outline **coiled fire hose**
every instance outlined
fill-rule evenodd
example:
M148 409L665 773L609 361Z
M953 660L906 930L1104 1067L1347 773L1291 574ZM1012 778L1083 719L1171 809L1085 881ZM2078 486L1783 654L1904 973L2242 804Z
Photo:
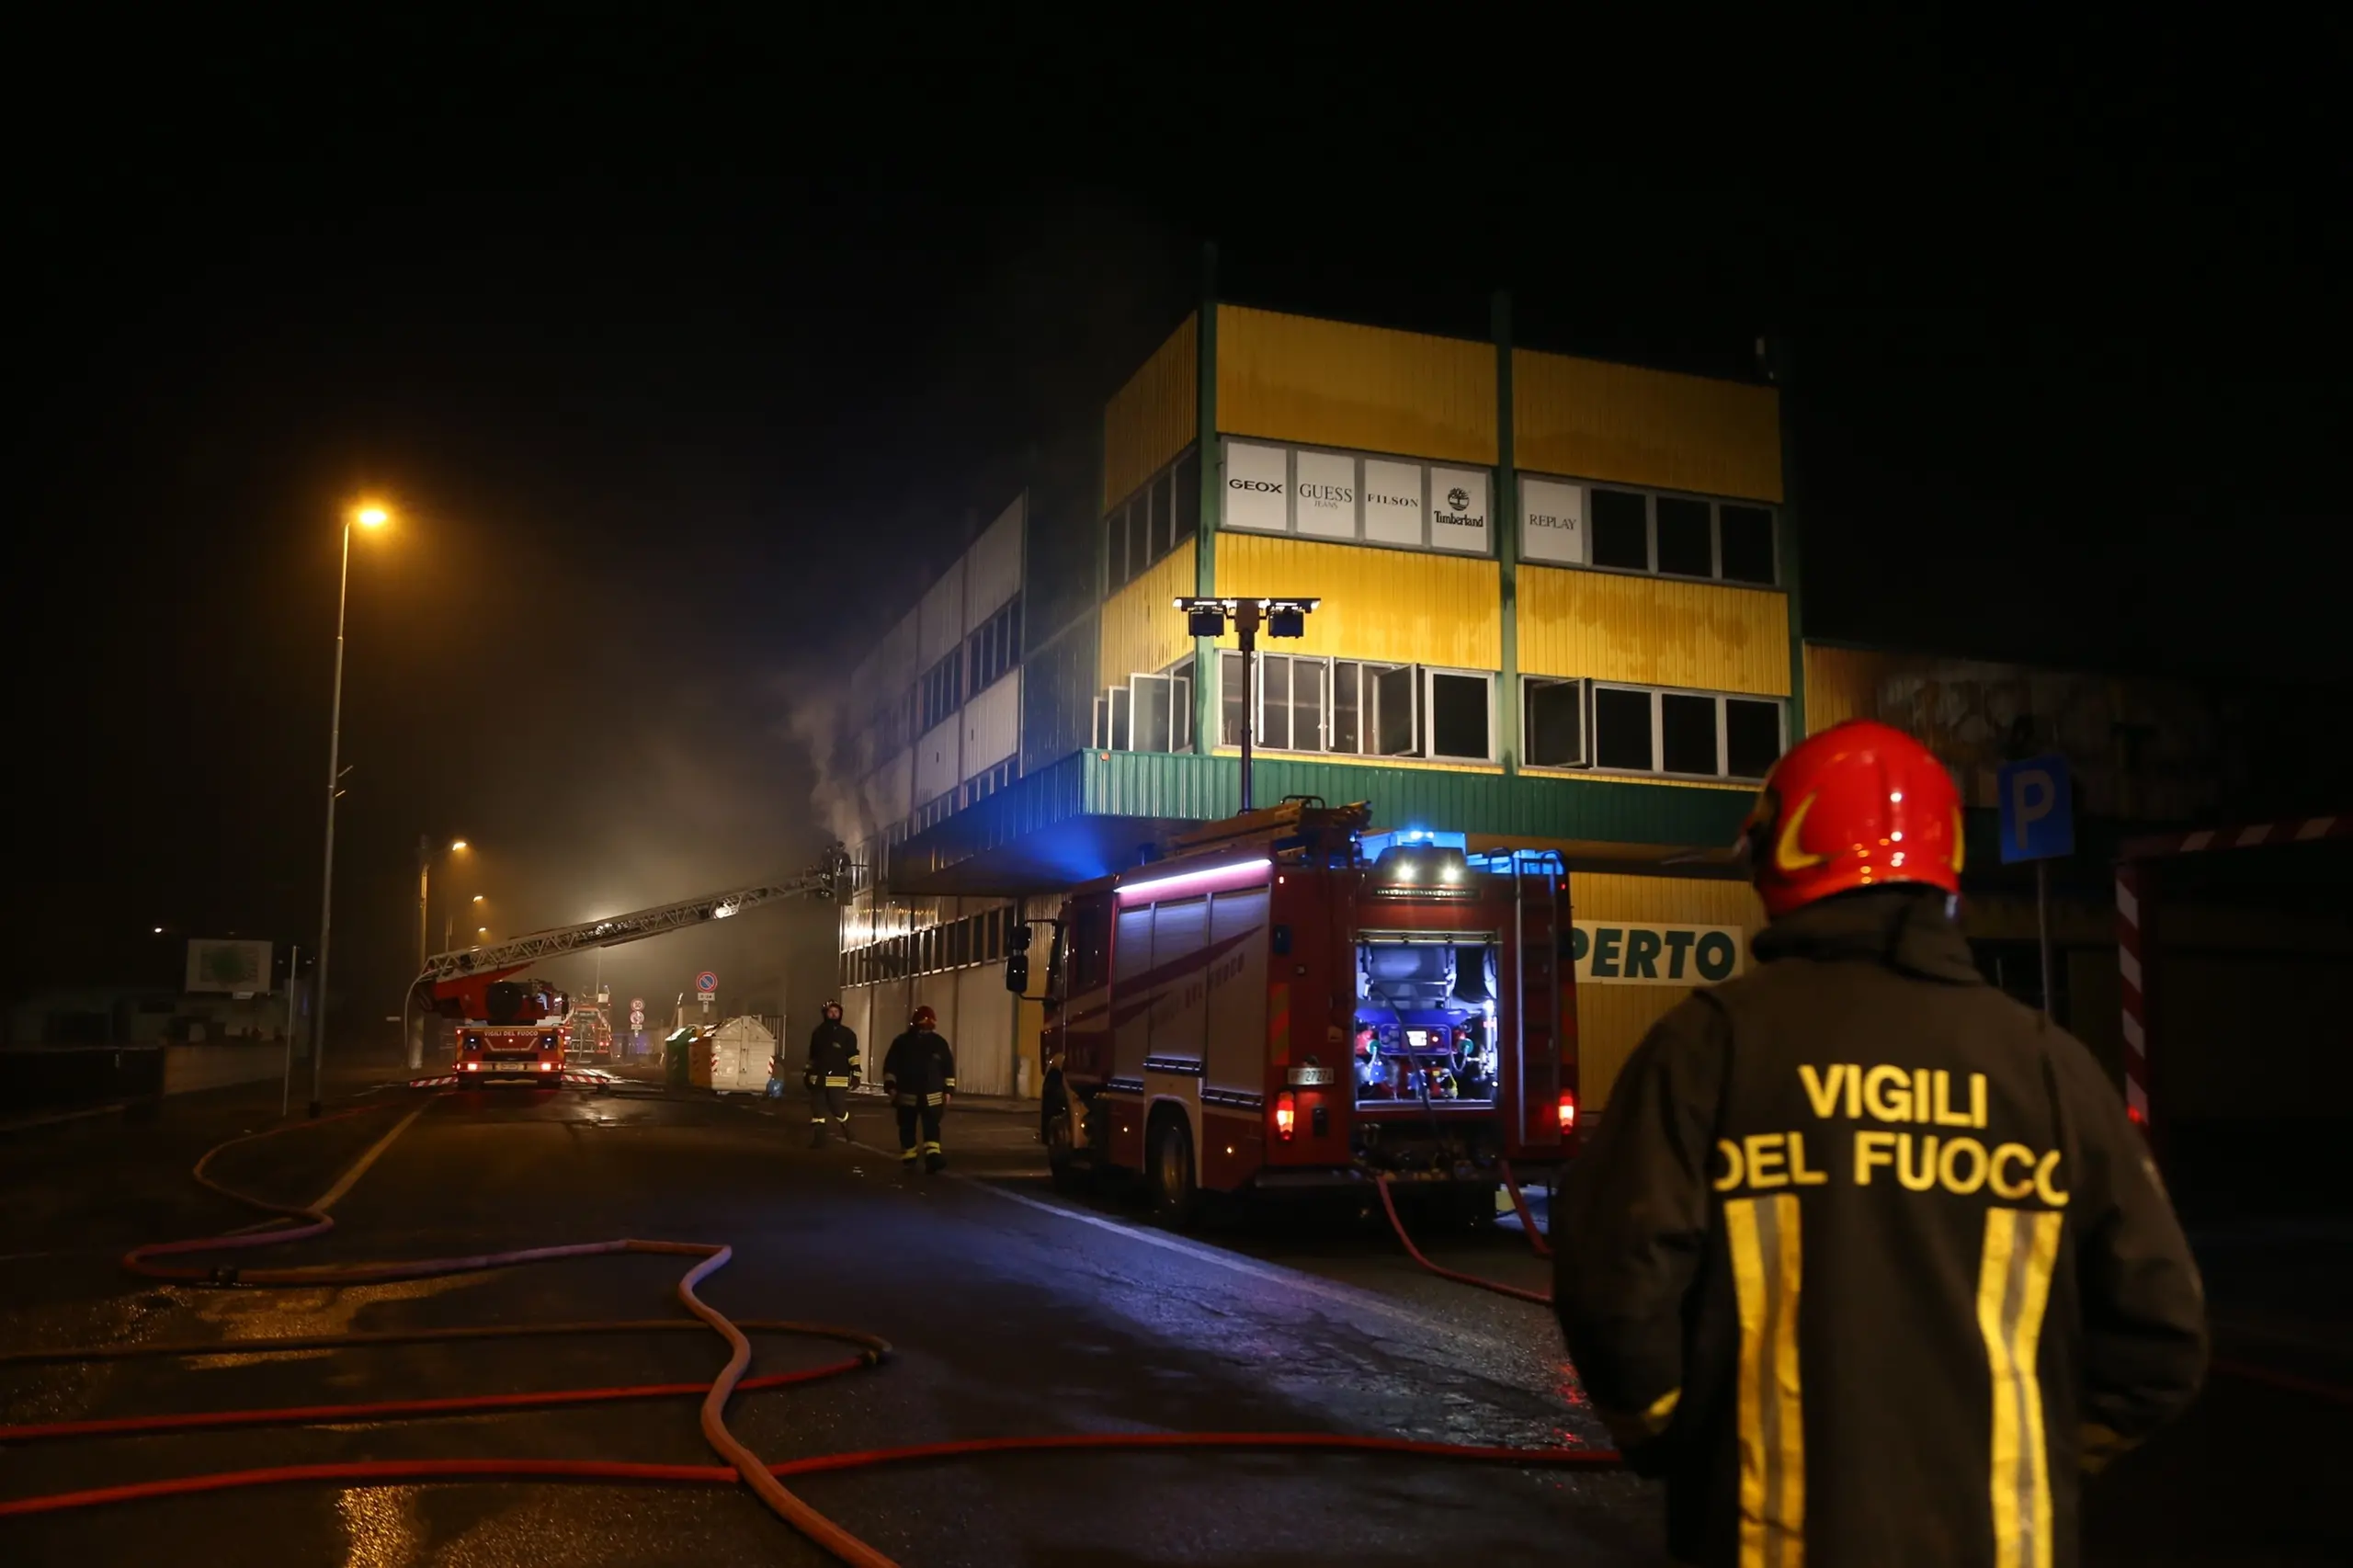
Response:
M1329 1433L1071 1433L957 1440L765 1462L728 1429L723 1410L733 1394L809 1382L880 1364L892 1354L885 1340L855 1329L779 1320L733 1321L701 1300L695 1288L733 1258L725 1244L629 1238L449 1257L256 1269L163 1260L278 1246L324 1236L336 1225L328 1210L405 1125L386 1135L326 1196L308 1206L279 1203L227 1186L207 1174L212 1159L229 1148L364 1112L366 1108L313 1122L298 1120L222 1142L199 1160L191 1175L207 1188L273 1218L263 1225L220 1235L137 1246L121 1260L130 1273L184 1285L318 1288L409 1280L617 1254L654 1254L695 1259L673 1290L690 1317L350 1333L265 1339L81 1347L0 1354L0 1367L322 1349L493 1338L708 1331L729 1345L729 1360L710 1381L628 1385L0 1426L0 1445L219 1428L379 1421L702 1394L700 1431L724 1466L519 1458L339 1461L204 1473L0 1501L0 1518L48 1514L172 1496L311 1482L351 1487L460 1481L547 1481L747 1486L779 1517L840 1561L865 1568L894 1568L892 1561L786 1488L784 1478L888 1465L1063 1449L1106 1450L1226 1449L1355 1452L1530 1468L1610 1468L1621 1460L1608 1449L1494 1447ZM853 1346L855 1355L802 1370L746 1378L752 1353L748 1332L817 1338Z

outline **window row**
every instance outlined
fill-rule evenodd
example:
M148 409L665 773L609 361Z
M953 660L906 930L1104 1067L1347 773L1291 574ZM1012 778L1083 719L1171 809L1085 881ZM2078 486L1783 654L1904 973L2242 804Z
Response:
M1522 751L1526 765L1532 767L1581 767L1704 778L1762 779L1785 747L1785 704L1776 699L1634 687L1592 680L1529 676L1523 679Z
M1256 656L1252 690L1245 693L1240 653L1221 650L1220 744L1238 747L1248 722L1254 747L1275 751L1472 762L1496 761L1494 672L1275 653ZM1522 679L1521 760L1529 767L1587 768L1701 778L1762 778L1785 745L1786 706L1778 699L1640 687L1596 680L1529 676ZM1137 675L1097 699L1094 745L1109 750L1184 751L1191 749L1192 682L1174 671Z
M1114 591L1139 575L1196 533L1200 511L1199 449L1188 449L1105 517L1107 589Z
M977 696L1011 670L1020 659L1021 600L1018 593L966 638L964 651L972 694Z
M1018 921L1016 909L1006 906L876 942L840 955L840 982L845 985L869 984L999 960L1006 955L1009 932Z
M1778 581L1775 515L1769 506L1520 475L1521 559L1534 562L1583 565L1622 571L1767 585Z
M909 836L923 832L954 813L959 806L959 792L952 789L918 805L909 819Z
M1007 759L974 776L961 786L961 808L968 808L1010 785L1016 775L1016 761L1012 757Z
M1422 463L1402 459L1226 439L1222 446L1221 528L1378 545L1409 550L1491 555L1490 519L1491 470Z
M961 645L941 657L922 676L917 686L918 735L943 722L961 707L963 696L963 649Z

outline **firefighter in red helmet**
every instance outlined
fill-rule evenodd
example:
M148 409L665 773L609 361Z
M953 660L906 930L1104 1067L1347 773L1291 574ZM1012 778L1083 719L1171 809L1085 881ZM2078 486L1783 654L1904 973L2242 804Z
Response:
M2077 1561L2077 1478L2183 1410L2200 1384L2208 1355L2200 1280L2154 1166L2112 1085L2082 1044L1984 983L1954 920L1963 856L1961 803L1949 774L1921 744L1884 724L1839 724L1793 748L1770 772L1742 836L1769 922L1753 942L1757 970L1692 995L1659 1022L1629 1061L1563 1195L1556 1244L1556 1311L1579 1374L1636 1470L1667 1479L1668 1548L1681 1561L1726 1565L1938 1563L2062 1568Z
M951 1046L936 1031L937 1015L929 1006L919 1006L914 1010L908 1028L893 1040L884 1059L883 1079L896 1112L904 1168L912 1170L920 1158L928 1172L937 1173L946 1165L940 1138L944 1108L956 1087L955 1062Z

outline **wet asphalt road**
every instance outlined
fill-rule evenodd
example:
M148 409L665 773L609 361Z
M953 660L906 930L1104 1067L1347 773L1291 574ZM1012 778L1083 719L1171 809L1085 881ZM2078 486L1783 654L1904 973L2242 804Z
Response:
M949 1117L952 1178L903 1176L884 1112L861 1104L855 1146L811 1152L798 1105L512 1090L379 1096L379 1108L224 1154L215 1175L277 1198L313 1199L413 1108L426 1107L337 1204L338 1232L283 1261L360 1261L634 1236L732 1243L736 1258L703 1289L731 1316L835 1322L884 1335L898 1354L881 1369L737 1399L733 1429L767 1459L996 1434L1178 1430L1330 1430L1498 1444L1601 1443L1543 1310L1419 1273L1379 1226L1333 1206L1232 1219L1188 1238L1155 1231L1112 1199L1074 1203L1051 1192L1026 1114L962 1108ZM1632 1478L1332 1456L1021 1456L806 1479L803 1496L909 1567L953 1564L1582 1564L1654 1562L1656 1495ZM426 1282L340 1289L213 1290L141 1284L115 1264L133 1241L221 1232L253 1217L192 1185L187 1168L218 1138L266 1123L265 1110L234 1096L174 1106L143 1124L100 1118L0 1139L0 1346L253 1337L413 1326L676 1315L675 1258L597 1257ZM477 1483L366 1489L313 1483L0 1523L0 1562L409 1564L813 1562L826 1561L740 1490ZM2345 1409L2286 1390L2221 1379L2185 1427L2122 1462L2089 1498L2092 1562L2328 1562L2353 1558L2353 1537L2330 1497L2352 1456ZM0 1371L0 1421L707 1379L724 1358L712 1337L549 1338ZM690 1398L650 1403L310 1428L70 1441L0 1449L0 1497L199 1471L348 1459L520 1455L710 1464ZM1425 1239L1440 1262L1528 1286L1547 1281L1520 1237L1493 1229ZM2271 1359L2302 1376L2338 1378L2335 1340L2306 1335ZM819 1346L762 1339L755 1372L832 1359Z

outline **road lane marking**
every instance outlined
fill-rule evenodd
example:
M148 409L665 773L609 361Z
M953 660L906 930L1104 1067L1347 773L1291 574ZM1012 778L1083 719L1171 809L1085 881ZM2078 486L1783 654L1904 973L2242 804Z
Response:
M389 1148L429 1107L421 1106L413 1110L360 1156L341 1176L330 1189L311 1206L315 1210L324 1214L350 1191L357 1183Z

